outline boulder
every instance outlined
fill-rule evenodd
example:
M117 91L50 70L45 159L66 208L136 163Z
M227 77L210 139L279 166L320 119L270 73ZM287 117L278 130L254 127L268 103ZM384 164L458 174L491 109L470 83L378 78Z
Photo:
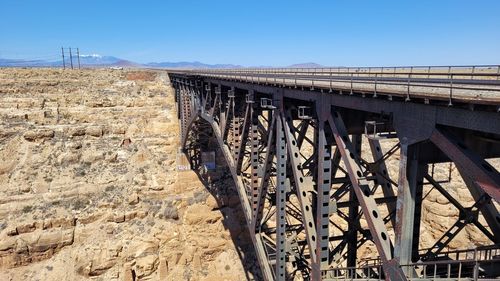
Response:
M129 195L128 200L127 199L128 203L128 204L133 205L137 205L135 204L139 203L139 195L138 197L137 193L132 193L134 194Z
M219 207L217 200L211 195L209 195L205 201L205 204L213 210L218 209Z
M47 129L40 129L36 130L32 130L25 132L24 137L27 141L35 141L41 139L48 139L53 138L55 134L53 130Z
M219 213L211 211L211 208L206 205L199 204L195 204L188 207L184 215L184 223L191 225L207 223L214 223L221 219L221 215Z
M137 277L141 278L144 277L151 275L157 269L158 265L158 256L156 255L148 255L136 259L136 271Z
M103 131L101 127L99 126L90 126L85 129L85 134L88 135L96 137L101 137L103 135Z
M85 135L85 127L70 127L68 130L68 135L73 137L77 136L81 136Z

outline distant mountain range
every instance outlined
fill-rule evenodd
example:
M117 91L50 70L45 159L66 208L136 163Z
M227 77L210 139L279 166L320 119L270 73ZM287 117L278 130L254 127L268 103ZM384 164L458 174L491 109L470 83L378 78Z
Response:
M244 68L244 66L231 64L207 64L195 61L193 62L153 62L142 64L112 56L103 56L96 54L89 55L80 55L80 65L83 67L120 67L143 68L175 68L204 69L227 68ZM0 67L63 67L63 59L54 61L44 60L32 60L14 59L0 58ZM302 63L285 67L298 68L316 68L324 66L314 63ZM73 66L78 67L78 58L73 56ZM70 67L71 62L70 62L69 58L65 58L66 67Z
M158 62L160 63L154 62L145 64L145 66L155 68L194 68L198 69L217 68L242 68L244 67L240 65L226 64L207 64L195 61L196 62Z
M310 62L308 63L294 64L287 67L294 68L321 68L325 67L325 66L315 63Z

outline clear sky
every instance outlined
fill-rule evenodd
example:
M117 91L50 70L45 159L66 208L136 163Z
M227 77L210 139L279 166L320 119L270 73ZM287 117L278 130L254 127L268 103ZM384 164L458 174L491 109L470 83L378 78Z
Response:
M500 64L500 0L435 0L391 1L387 0L345 1L336 0L312 1L272 0L262 1L215 0L197 1L187 0L167 1L87 0L83 1L17 0L0 0L0 58L50 58L59 56L61 46L79 47L83 54L111 55L138 62L167 61L200 61L206 63L230 63L248 66L268 65L273 66L284 66L295 63L314 62L331 66L454 65L477 64Z

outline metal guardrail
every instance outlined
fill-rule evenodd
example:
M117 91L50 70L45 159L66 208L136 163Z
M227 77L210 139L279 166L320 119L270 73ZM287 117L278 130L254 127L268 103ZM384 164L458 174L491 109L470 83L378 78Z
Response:
M488 246L483 246L473 249L455 250L441 253L436 260L401 265L405 272L413 272L407 279L411 281L415 280L455 280L459 281L472 280L492 280L500 276L500 245L492 245ZM329 269L326 273L328 276L329 280L384 280L382 274L382 265L379 258L367 259L359 267L342 267Z
M260 84L269 84L296 87L305 87L327 89L331 91L335 89L346 90L351 94L355 91L372 92L376 97L378 93L392 93L405 96L407 101L416 96L421 97L427 95L442 99L448 99L451 106L454 99L462 99L493 101L500 101L500 65L482 65L480 66L454 66L364 67L315 68L253 68L231 69L204 69L168 70L171 72L202 76L212 78L234 80ZM440 94L428 92L439 91Z

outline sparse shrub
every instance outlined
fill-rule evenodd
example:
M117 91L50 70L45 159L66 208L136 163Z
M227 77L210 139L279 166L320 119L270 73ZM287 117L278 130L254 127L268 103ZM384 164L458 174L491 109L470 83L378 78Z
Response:
M169 202L166 203L166 206L163 212L163 216L165 219L169 219L178 220L179 218L178 212L177 208L173 205L173 203L169 201Z
M186 267L186 268L183 275L185 281L186 280L191 280L192 278L192 273L191 269L188 268L190 267Z
M88 204L89 206L90 201L87 199L78 198L73 202L72 207L73 210L79 210L84 209Z
M152 200L146 200L148 199L144 200L144 202L148 207L148 212L154 216L160 211L161 207L161 203L160 201Z
M193 197L188 199L188 204L190 205L203 202L207 199L208 195L209 195L208 192L204 191L199 191L194 193Z
M77 177L81 177L86 175L86 171L90 168L91 164L89 163L83 163L77 168L75 168L75 176Z
M32 211L33 210L33 206L29 205L25 206L24 206L22 210L23 213L28 213Z

